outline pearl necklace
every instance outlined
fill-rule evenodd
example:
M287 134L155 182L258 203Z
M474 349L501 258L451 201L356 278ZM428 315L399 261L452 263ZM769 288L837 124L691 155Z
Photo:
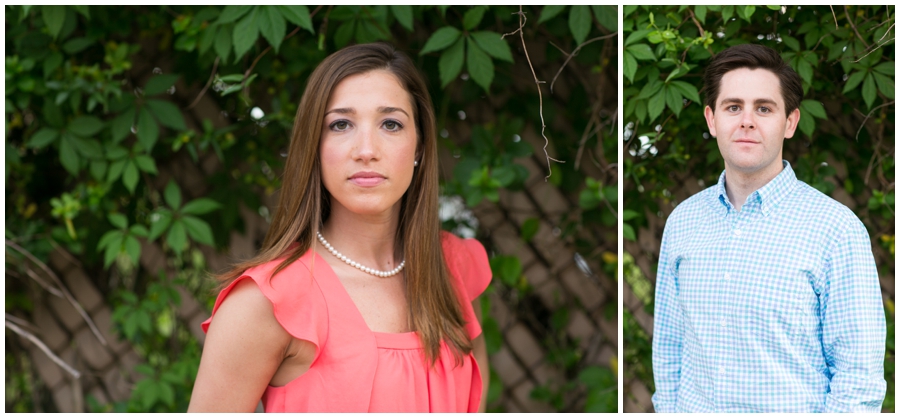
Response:
M317 231L317 236L319 240L334 256L348 264L372 275L383 277L389 277L397 274L405 267L405 260L400 263L401 264L394 269L389 271L381 271L364 266L357 262L356 262L345 256L336 250L326 241L321 233Z

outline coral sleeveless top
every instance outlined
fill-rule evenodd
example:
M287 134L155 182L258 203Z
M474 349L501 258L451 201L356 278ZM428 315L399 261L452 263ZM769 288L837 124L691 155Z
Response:
M241 280L252 279L272 303L275 318L285 330L295 338L309 341L316 345L316 353L309 370L284 386L278 387L268 386L261 399L266 412L477 412L481 398L482 386L481 373L472 354L465 355L463 365L458 365L449 346L442 341L439 357L432 368L428 366L418 335L414 332L394 334L372 332L338 278L323 258L311 250L275 276L270 276L283 258L249 269L219 294L211 317L201 325L205 333L218 308L234 286ZM444 231L441 238L444 256L460 301L468 335L473 339L482 332L470 302L486 289L491 279L491 272L485 249L478 241L471 239L464 240Z

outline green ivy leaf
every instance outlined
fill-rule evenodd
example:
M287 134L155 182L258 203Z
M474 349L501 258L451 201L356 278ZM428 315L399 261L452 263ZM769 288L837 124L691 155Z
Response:
M797 71L801 78L808 84L812 84L813 69L809 62L803 59L799 59L797 62Z
M227 5L223 10L216 22L218 25L229 23L235 21L249 12L253 6L249 5Z
M229 25L218 27L216 36L213 47L216 53L220 58L223 63L227 62L232 46L232 37L233 25L229 24Z
M221 207L220 203L208 198L199 198L187 203L181 208L180 212L184 214L195 215L200 215L208 213Z
M86 140L73 136L72 139L72 143L81 155L89 159L99 160L103 158L103 151L102 147L98 141L93 139Z
M706 6L699 5L694 7L694 13L696 17L701 24L701 25L705 23L705 19L707 10Z
M117 180L124 170L125 166L128 161L127 159L124 159L113 162L110 166L107 178L107 182L111 183Z
M53 142L58 138L59 134L57 130L49 128L42 128L33 135L29 140L26 145L27 147L34 148L42 148L47 146Z
M153 96L165 92L175 84L179 76L176 74L161 74L155 76L148 81L143 90L145 96Z
M261 16L262 21L260 25L260 30L264 38L270 43L277 54L286 32L286 26L285 19L275 6L261 6Z
M430 52L443 50L453 44L460 36L461 32L455 28L450 26L446 26L439 29L432 34L426 42L419 54L420 56Z
M494 67L491 58L473 42L469 41L467 44L467 67L469 74L475 82L479 85L488 92L494 76Z
M441 87L443 88L458 76L463 66L464 60L464 50L465 40L460 38L449 48L443 52L439 60L439 73L441 81Z
M138 155L134 157L134 162L140 170L148 173L156 175L158 173L156 165L153 159L148 155Z
M874 78L871 74L868 74L865 79L863 83L862 92L862 96L865 102L866 102L867 108L871 109L872 105L876 98L876 86Z
M304 5L279 5L278 7L281 11L284 18L298 26L305 29L311 33L315 34L314 30L309 12L308 7Z
M650 99L648 103L648 111L651 122L660 116L666 105L666 99L667 97L666 92L667 88L664 86L657 94L654 98Z
M623 238L632 241L636 241L636 237L635 232L633 228L630 224L624 224L623 222Z
M138 120L137 133L138 140L147 151L152 150L153 146L158 138L159 132L159 128L157 124L146 107L141 110Z
M171 179L164 190L164 198L169 207L175 210L179 209L181 206L181 193L179 188L177 184Z
M126 229L128 225L128 220L126 216L122 214L118 213L112 213L108 215L108 219L111 224L117 228L122 229Z
M110 131L113 142L117 143L126 137L134 125L135 109L130 107L114 119L110 124Z
M478 26L482 19L487 7L483 6L475 6L467 11L464 15L463 20L463 28L467 31L471 30Z
M82 51L90 46L96 42L93 39L81 37L82 38L75 38L68 41L63 45L62 49L68 54L73 55L78 53Z
M755 11L756 7L752 5L749 5L744 7L743 17L748 23L751 22L751 18Z
M392 13L397 20L403 27L409 31L413 31L413 8L409 5L390 5L390 9Z
M683 98L676 88L667 87L665 90L666 94L666 104L676 115L678 118L683 107Z
M566 5L547 5L542 8L541 13L539 19L537 23L539 24L544 22L560 14L566 7Z
M122 232L117 230L110 230L104 234L98 242L97 251L107 247L112 243L113 243L116 238L122 235Z
M90 163L90 171L92 176L98 181L102 181L106 173L106 168L107 170L108 165L107 161L103 160L92 160Z
M124 241L124 245L126 254L131 258L133 264L137 265L140 261L141 247L140 242L136 238L132 236L128 236Z
M68 131L78 136L85 138L93 136L101 130L104 126L101 120L92 116L79 116L71 121L68 126Z
M513 59L509 45L502 39L500 34L495 32L480 31L469 34L470 36L481 49L494 58L509 62L513 62Z
M116 258L119 253L120 253L124 236L121 231L111 231L113 235L109 240L106 246L104 253L104 267L108 268Z
M894 99L894 83L893 79L882 74L878 72L872 72L875 81L880 92L890 99Z
M170 128L180 131L187 130L181 111L171 102L154 99L148 99L145 103L147 107L160 123Z
M123 183L131 194L134 194L134 191L139 180L139 173L138 169L136 165L133 161L129 160L125 165L124 171L122 175Z
M153 241L169 228L172 221L172 213L164 208L156 212L151 218L150 230L148 240Z
M820 101L814 100L808 100L810 99L801 101L800 106L803 112L820 119L827 119L827 115L824 107Z
M181 220L186 228L186 230L192 240L210 246L214 246L214 240L212 231L209 225L204 221L198 218L191 216L183 216Z
M232 41L235 52L235 62L247 53L255 43L259 35L259 24L257 21L257 10L255 7L249 14L244 17L235 25Z
M599 5L590 5L591 8L595 17L600 24L612 32L616 32L618 29L618 15L617 6Z
M782 35L782 40L785 45L789 48L795 51L800 51L800 45L799 41L795 38L787 35Z
M583 43L590 31L591 25L591 14L589 6L573 5L569 12L569 27L577 45Z
M849 76L847 81L842 91L845 94L850 91L856 88L864 79L866 75L866 71L857 71Z
M525 221L522 225L520 233L522 239L527 242L531 241L536 234L539 229L540 223L538 219L533 217L525 220Z
M877 65L873 68L873 70L882 74L890 76L894 76L895 72L895 62L891 61L892 62L884 62Z
M43 20L50 34L54 39L57 38L64 24L66 15L65 6L54 5L52 6L42 6L41 10L42 12Z
M67 171L73 175L77 175L80 164L80 159L76 151L76 147L74 146L73 139L69 134L65 133L62 137L59 150L60 158L60 162Z
M630 52L626 51L623 54L623 73L625 77L627 77L630 82L634 82L634 76L637 70L638 65L637 61L633 55Z
M695 103L701 104L701 102L697 88L691 84L683 81L676 80L669 83L670 87L674 87L676 89L685 97Z
M637 44L631 45L625 48L627 52L628 51L638 60L645 60L655 61L656 57L649 45L641 43L642 44Z
M801 132L805 134L806 136L811 138L813 133L815 129L815 123L814 118L809 115L805 115L801 113L801 116L799 121L798 126Z
M340 25L335 33L334 38L335 45L340 48L348 44L352 38L355 31L357 20L350 20Z
M170 248L174 251L179 254L186 248L187 240L187 236L184 224L180 219L173 222L173 223L167 234L166 241Z

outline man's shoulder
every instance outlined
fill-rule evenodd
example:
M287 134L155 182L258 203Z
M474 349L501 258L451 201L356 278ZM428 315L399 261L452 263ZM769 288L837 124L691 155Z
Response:
M673 211L668 218L667 223L674 222L684 222L705 217L710 215L710 210L711 204L716 198L716 184L691 196L682 202L676 205Z
M801 209L809 213L811 217L818 221L827 222L839 222L843 224L861 222L856 214L847 206L804 182L797 179L796 196L801 205Z

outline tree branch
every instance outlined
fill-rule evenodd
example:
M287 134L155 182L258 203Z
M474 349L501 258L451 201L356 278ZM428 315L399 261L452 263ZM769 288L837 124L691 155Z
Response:
M524 25L527 20L525 14L522 10L522 6L520 4L518 13L512 13L519 15L519 27L515 31L502 35L501 38L502 39L509 35L519 34L525 55L535 82L539 96L539 112L542 126L541 135L545 140L545 144L543 148L548 166L548 174L545 178L545 183L552 174L552 169L550 165L551 160L556 162L565 163L565 161L561 161L554 158L550 157L547 151L547 146L549 145L549 141L545 134L545 129L546 127L543 115L543 109L542 96L540 84L546 82L539 80L532 65L524 39Z
M80 304L75 299L62 282L58 276L41 261L28 251L7 238L6 245L14 249L18 252L22 254L32 262L43 270L57 285L65 297L72 305L80 315L86 322L94 335L104 346L109 346L106 340L102 335L94 322Z
M566 54L568 55L566 59L553 78L550 85L551 95L553 92L553 87L557 78L561 73L561 72L567 65L572 58L577 55L581 48L593 42L605 39L612 38L618 35L618 33L613 33L611 34L602 36L587 40L580 44L571 54ZM560 51L566 53L558 47L557 47Z

